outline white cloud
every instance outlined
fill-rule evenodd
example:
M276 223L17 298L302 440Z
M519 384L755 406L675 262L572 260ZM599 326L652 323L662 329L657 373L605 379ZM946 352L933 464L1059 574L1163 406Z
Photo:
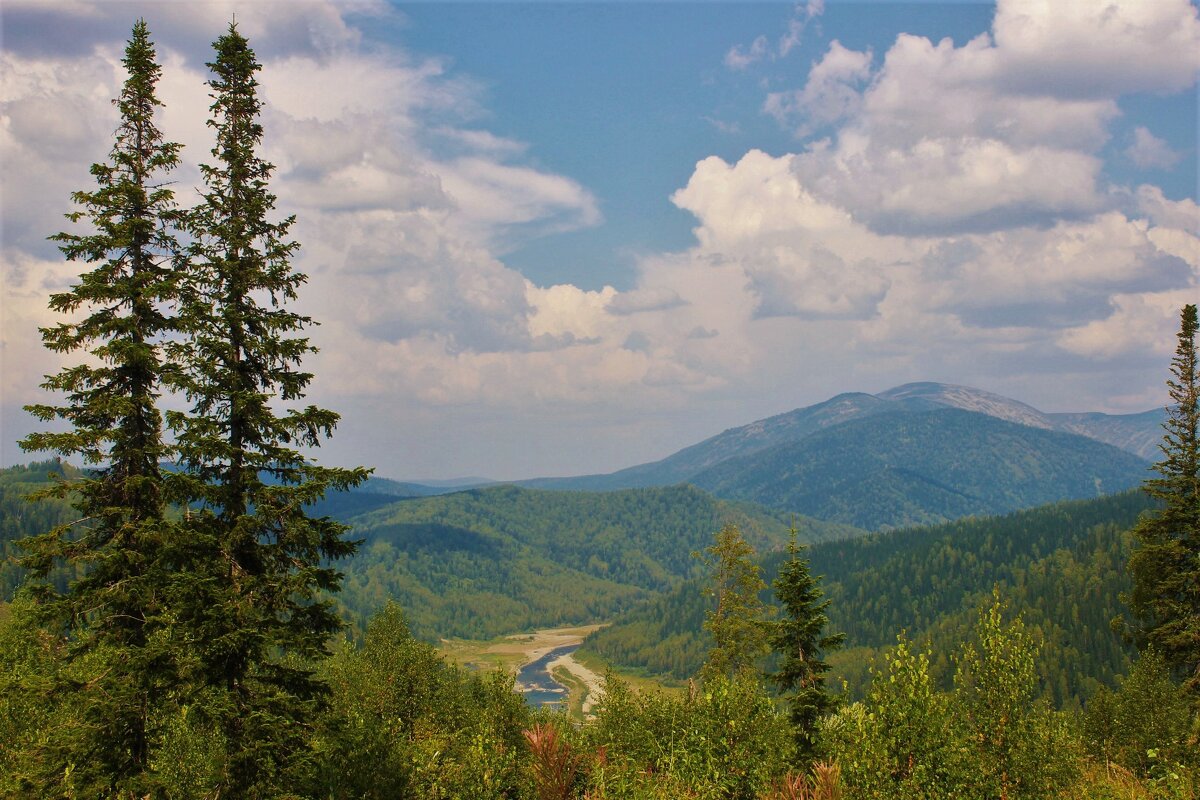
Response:
M789 21L787 30L780 40L778 46L779 57L786 57L790 52L801 44L804 32L810 22L824 13L824 0L808 0L804 3L796 3L793 16Z
M768 53L769 45L766 35L759 35L747 48L737 44L727 52L724 58L725 65L734 70L743 70L766 57Z
M1116 199L1101 181L1100 150L1109 138L1109 124L1120 115L1117 97L1134 90L1174 91L1193 84L1200 61L1200 24L1195 7L1184 1L1113 3L1000 0L992 30L957 46L949 38L938 41L902 33L884 54L879 70L873 70L869 52L853 52L836 41L809 73L803 89L770 92L763 109L805 138L825 126L841 124L832 138L810 143L796 164L806 187L821 199L847 209L879 231L941 233L996 230L1066 218L1082 218L1114 207ZM1142 127L1128 154L1144 166L1165 166L1174 154Z
M785 32L779 37L777 44L773 47L767 35L760 35L753 40L749 46L735 45L728 50L724 58L725 67L735 71L744 71L754 64L767 60L776 60L786 58L790 52L800 46L806 29L812 20L824 14L824 0L808 0L794 6L793 13L787 24Z
M479 129L478 86L447 72L439 60L416 60L397 50L358 51L358 32L346 24L342 5L298 4L268 17L258 5L238 11L239 26L264 61L260 87L264 106L265 155L278 165L271 187L280 199L279 217L298 209L300 219L293 233L304 244L296 265L311 277L301 300L304 310L327 323L315 336L326 352L317 359L356 394L379 392L432 400L461 391L466 398L516 397L524 388L505 376L531 377L527 367L499 362L555 358L544 351L553 313L519 273L500 263L495 253L531 237L597 223L599 215L596 199L574 180L521 163L526 146ZM124 77L117 60L122 40L97 34L95 46L52 56L5 51L0 136L6 186L22 190L4 192L4 375L25 377L6 386L4 404L26 401L49 362L37 339L36 326L51 321L45 297L68 284L79 265L35 272L55 252L43 237L61 227L70 191L88 186L87 162L104 158L116 120L110 103ZM209 160L206 72L194 70L178 49L221 34L229 7L217 3L186 11L180 4L150 19L164 73L159 92L167 106L161 123L168 137L185 142L184 161ZM180 202L192 203L198 172L191 166L177 175ZM34 7L24 25L47 24L62 17L57 10ZM633 362L600 360L605 374L633 374ZM91 4L75 10L94 21L120 12ZM399 351L417 360L399 371L385 361ZM488 383L468 375L472 367L497 372ZM383 12L368 3L357 11ZM592 336L576 329L575 340Z
M460 212L466 228L479 235L496 247L503 247L509 240L516 226L529 226L539 234L570 230L599 223L600 215L594 196L574 180L527 167L504 164L489 158L469 157L438 165L442 184Z
M1160 292L1144 292L1115 295L1112 300L1114 308L1109 316L1063 332L1059 338L1059 343L1065 350L1092 359L1109 359L1127 355L1144 355L1150 353L1164 356L1174 351L1174 335L1178 330L1178 313L1185 304L1197 302L1197 287L1188 289Z
M1200 205L1190 198L1174 201L1165 197L1161 189L1152 185L1141 185L1137 189L1134 197L1136 213L1146 217L1159 229L1174 229L1181 232L1188 232L1194 235L1200 234Z
M992 27L1004 83L1021 93L1048 93L1063 97L1105 98L1138 91L1173 93L1192 86L1200 69L1200 13L1189 0L1000 0Z
M1101 158L1124 90L1173 91L1189 82L1194 9L1164 0L1151 10L1116 5L1106 21L1089 17L1081 3L1053 22L1058 5L1002 2L992 31L960 45L905 34L873 56L833 42L796 90L777 92L764 108L796 132L825 136L779 156L752 149L737 159L703 158L670 201L695 218L693 247L641 257L632 289L536 286L501 260L507 250L529 238L601 223L600 200L576 180L535 166L537 146L490 133L480 83L455 73L447 62L382 47L363 48L345 5L259 6L237 16L262 57L267 154L279 167L271 186L281 199L280 215L298 212L299 268L310 275L301 309L317 318L314 392L374 416L355 441L370 448L436 438L435 471L456 471L489 456L471 455L504 421L521 420L527 434L565 418L548 460L581 462L562 448L605 449L614 468L635 458L609 439L629 421L687 408L697 438L730 423L849 389L878 389L914 378L974 383L1037 401L1028 391L1052 373L1056 390L1098 399L1115 363L1143 364L1169 346L1180 303L1195 300L1200 283L1200 207L1151 187L1105 186ZM45 10L40 4L19 6L20 25L91 25L85 39L52 54L31 45L0 53L0 156L5 164L3 276L5 407L37 396L36 382L53 367L34 330L51 320L44 298L69 282L77 267L58 262L44 236L59 229L70 191L88 186L87 163L103 157L113 127L120 41L108 6L82 3ZM174 4L156 30L163 64L164 129L186 145L185 161L208 160L203 52L224 26L225 4ZM1154 35L1171 55L1127 63L1132 76L1087 82L1095 51L1138 56ZM749 64L793 51L803 25L735 52ZM821 14L820 2L799 6L792 22L807 23ZM181 201L191 202L195 170L179 174ZM1043 88L1031 84L1026 63L1041 64ZM1142 403L1145 392L1129 389L1125 403ZM1018 39L1043 37L1036 53ZM1096 36L1088 53L1072 44Z
M1137 126L1134 132L1133 143L1124 151L1128 158L1137 166L1143 169L1147 168L1168 169L1174 166L1180 159L1181 155L1170 148L1166 141L1155 136L1145 126Z
M669 309L681 305L683 302L676 290L666 286L645 287L617 294L610 299L606 306L610 313L622 316L633 314Z
M783 124L794 118L802 119L797 134L804 137L820 126L834 123L857 114L861 104L861 87L870 78L872 54L868 51L859 52L845 48L835 39L823 59L813 66L803 89L769 93L763 109Z
M796 172L815 195L847 209L855 209L859 218L880 232L954 232L997 229L1060 216L1082 216L1101 210L1108 202L1096 184L1102 162L1090 155L1039 147L1019 150L997 140L966 138L925 139L909 149L890 147L844 133L838 149L812 149L795 159Z

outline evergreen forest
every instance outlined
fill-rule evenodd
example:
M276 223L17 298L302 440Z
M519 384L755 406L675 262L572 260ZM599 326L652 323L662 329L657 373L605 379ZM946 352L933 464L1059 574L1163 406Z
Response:
M707 467L693 483L587 492L497 485L444 493L319 463L313 454L337 430L338 413L307 402L310 318L296 310L307 278L292 265L299 246L270 189L255 50L234 22L214 43L208 85L212 149L202 162L194 206L181 205L171 176L189 156L158 129L160 68L148 24L137 20L124 53L118 125L107 160L90 168L96 186L74 193L70 229L53 236L79 281L48 300L64 321L41 330L45 345L67 363L45 379L45 402L27 407L45 428L21 441L35 462L0 471L0 797L136 800L336 800L397 798L851 800L1200 798L1200 375L1195 304L1180 310L1159 458L1150 471L1139 457L1057 431L1037 431L952 409L872 415ZM510 673L463 668L437 650L446 637L485 639L545 627L601 623L580 653L610 668L592 708L581 715L527 704ZM886 456L856 458L846 442L891 437ZM934 456L945 483L904 468L919 452ZM838 472L856 486L831 501L822 481ZM997 448L979 453L961 444L982 436ZM1006 470L1020 477L1019 498L1000 479ZM965 436L935 447L947 429Z

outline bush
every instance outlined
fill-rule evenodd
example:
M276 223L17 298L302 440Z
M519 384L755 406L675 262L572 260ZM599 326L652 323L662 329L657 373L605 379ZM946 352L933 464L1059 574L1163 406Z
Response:
M446 663L432 647L413 639L398 607L390 603L370 624L363 647L342 646L321 669L332 690L329 709L321 719L316 736L317 760L312 769L312 795L330 800L408 797L441 798L459 797L496 798L528 795L530 787L529 751L522 734L532 718L521 696L513 691L513 677L496 673L478 676Z
M751 675L729 677L715 676L698 689L693 686L687 697L674 697L659 693L636 696L625 684L609 675L595 721L580 732L584 743L596 756L588 777L588 788L593 797L649 798L666 797L722 798L751 800L769 789L773 781L787 773L794 747L787 718L779 713L761 683Z
M976 796L1018 799L1052 797L1075 780L1078 774L1079 750L1076 737L1069 731L1065 717L1052 711L1039 691L1036 663L1041 649L1019 617L1006 625L1003 619L1004 607L996 593L990 606L981 610L974 641L965 644L959 657L952 712L966 724L972 768L969 772Z
M902 634L896 647L885 655L886 671L871 667L872 681L866 702L851 705L824 720L823 737L827 748L840 764L843 780L852 797L873 800L890 800L897 797L934 800L963 795L968 769L964 730L950 711L950 697L933 689L929 674L929 653L915 652Z

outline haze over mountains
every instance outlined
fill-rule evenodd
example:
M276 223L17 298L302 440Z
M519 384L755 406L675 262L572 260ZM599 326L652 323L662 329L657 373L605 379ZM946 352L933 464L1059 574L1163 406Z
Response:
M726 431L661 460L602 475L536 479L522 483L531 487L596 491L692 483L725 498L747 500L779 509L868 528L934 523L970 515L1002 513L1058 500L1092 497L1134 487L1142 481L1162 433L1163 410L1127 415L1092 413L1045 413L1018 401L973 388L935 383L912 383L876 395L852 393Z

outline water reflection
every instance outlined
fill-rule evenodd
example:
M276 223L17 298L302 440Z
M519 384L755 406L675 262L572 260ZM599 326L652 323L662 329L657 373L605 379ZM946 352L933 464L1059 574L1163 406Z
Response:
M567 689L552 678L549 671L549 664L560 657L574 652L580 647L579 643L553 649L538 659L522 667L517 676L517 690L521 691L527 703L535 708L553 704L565 703L567 698Z

